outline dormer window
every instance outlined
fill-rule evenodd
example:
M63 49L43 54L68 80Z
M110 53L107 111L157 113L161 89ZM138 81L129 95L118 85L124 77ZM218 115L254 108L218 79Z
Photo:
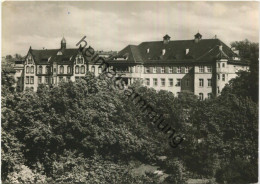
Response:
M162 55L165 55L166 51L166 49L163 49L162 51Z
M185 54L186 52L186 56L189 52L189 48L187 48Z
M150 50L148 47L146 51L148 54Z
M56 54L58 55L62 55L62 52L60 51Z

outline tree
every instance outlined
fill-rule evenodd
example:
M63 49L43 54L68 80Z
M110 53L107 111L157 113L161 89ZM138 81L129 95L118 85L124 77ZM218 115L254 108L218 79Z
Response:
M247 39L246 39L242 41L236 41L231 43L231 47L235 47L238 51L239 49L239 54L242 58L249 59L250 59L252 54L257 51L259 50L259 44L257 43L251 42Z

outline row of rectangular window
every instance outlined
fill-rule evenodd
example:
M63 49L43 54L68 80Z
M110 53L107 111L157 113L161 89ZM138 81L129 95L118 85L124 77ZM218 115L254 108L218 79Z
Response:
M225 81L225 74L222 74L222 81ZM217 77L219 81L220 79L220 74L217 74Z
M221 63L218 63L218 68L220 68L221 67ZM225 63L222 63L222 67L224 68L225 68Z
M199 93L199 98L200 100L204 100L204 94L203 93ZM208 93L207 96L208 94L208 99L211 99L212 97L212 93Z
M158 84L158 80L159 79L155 78L153 80L153 86L157 86ZM173 85L173 80L171 77L169 80L168 78L168 83L171 88ZM145 84L148 86L150 86L150 79L148 78L145 79ZM176 84L176 86L181 86L181 79L177 79ZM161 86L165 86L165 79L163 78L161 78ZM186 79L186 85L189 86L189 79Z
M205 66L199 66L199 71L200 73L204 73L204 70ZM181 73L182 71L181 67L182 68L183 67L178 66L176 71L177 73ZM207 72L210 73L212 72L212 68L211 66L207 66ZM145 67L145 73L150 73L150 67ZM173 67L168 67L168 73L173 73ZM185 67L184 73L189 73L190 67ZM153 67L152 73L157 73L157 67ZM165 73L165 67L161 67L161 73Z
M204 87L204 79L199 79L199 87ZM211 87L212 85L212 80L211 79L207 79L208 83L208 87Z
M26 84L34 84L34 76L29 76L31 77L27 76L26 77L26 82L25 80Z
M80 73L83 74L85 73L85 66L80 66L82 67L76 66L75 69L75 73L78 74ZM32 73L33 75L34 71L34 66L29 67L28 65L26 68L26 73ZM43 69L41 65L40 67L39 65L37 73L40 74L44 73L43 72ZM64 66L60 66L59 74L64 74ZM67 73L70 74L72 73L71 67L69 65L67 68ZM49 67L46 67L46 69L45 73L48 74L50 70ZM54 68L54 73L56 73L56 68Z
M199 86L202 87L204 86L204 79L199 79ZM158 84L158 80L159 79L155 78L153 80L153 86L157 86ZM168 78L168 83L171 88L173 85L173 80L171 77L169 80ZM175 87L176 86L181 86L181 79L177 79ZM148 78L144 79L146 80L145 84L148 86L150 86L150 79ZM165 86L165 79L163 78L161 78L161 86ZM210 79L208 79L208 87L211 87L212 85L212 80ZM185 80L186 86L189 86L190 84L190 80L188 79Z

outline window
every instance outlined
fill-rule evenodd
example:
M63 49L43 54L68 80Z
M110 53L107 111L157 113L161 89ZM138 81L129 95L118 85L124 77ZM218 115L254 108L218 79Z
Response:
M185 67L185 73L189 73L189 67Z
M163 86L164 88L165 84L165 79L163 78L161 78L161 86Z
M47 77L45 77L45 83L48 84L49 82L49 78Z
M41 84L42 82L42 77L38 77L38 84Z
M56 68L53 68L53 72L56 73Z
M150 79L148 78L144 79L146 80L146 85L149 86L150 86Z
M45 74L49 74L50 72L50 66L46 66Z
M59 82L62 82L63 81L63 77L59 77Z
M204 86L204 80L203 79L199 79L199 86L202 87Z
M55 83L54 82L54 80L52 76L51 78L51 84Z
M71 67L69 65L67 68L67 73L70 74L71 72Z
M181 79L177 79L176 87L177 86L181 86Z
M34 77L32 75L30 78L30 84L34 84Z
M29 66L27 66L26 69L26 73L29 73Z
M225 68L225 63L222 63L222 67Z
M177 73L181 73L181 67L177 67Z
M212 72L212 67L211 66L207 66L207 72Z
M212 85L212 80L210 79L208 79L208 87L211 87Z
M63 74L64 72L64 67L62 66L60 66L60 74Z
M32 64L32 57L30 55L28 58L28 64Z
M85 72L85 66L82 65L81 68L81 74L84 74Z
M186 86L189 86L189 79L186 79Z
M218 67L219 69L221 65L219 64L221 63L218 63Z
M76 82L77 82L81 79L79 77L75 77Z
M199 72L202 73L204 72L204 66L199 66Z
M34 66L31 66L31 72L33 75L34 71Z
M165 73L165 67L161 67L161 73Z
M169 73L173 73L173 67L169 67Z
M169 80L169 86L171 86L172 88L173 84L173 79L171 77Z
M83 64L83 59L80 55L77 59L77 63L79 64Z
M157 68L155 67L153 67L153 73L156 73L157 72Z
M38 69L39 69L38 74L42 74L42 66L40 65Z
M26 76L26 84L29 84L29 76Z
M219 95L220 91L219 87L217 87L217 88L217 92Z
M150 72L149 67L145 67L145 72L148 73Z
M219 81L220 79L220 74L217 74L217 77Z
M208 94L208 99L211 99L212 97L212 93L208 93L207 96Z
M91 72L95 73L95 66L92 66L91 68Z
M99 75L102 71L102 68L100 66L98 69L98 70Z
M199 93L199 99L202 100L203 100L203 93Z
M75 73L78 74L79 74L79 66L76 66L75 69Z
M153 86L157 86L158 84L157 78L154 78L153 81Z
M222 74L222 81L225 81L225 74Z

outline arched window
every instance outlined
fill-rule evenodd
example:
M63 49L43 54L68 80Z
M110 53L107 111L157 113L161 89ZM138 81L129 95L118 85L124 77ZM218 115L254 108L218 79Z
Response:
M81 74L84 74L85 72L85 66L83 64L81 67Z
M78 74L79 74L79 66L76 66L75 69L75 73Z
M29 73L29 66L27 66L26 69L26 73Z
M31 72L33 75L34 71L34 66L31 66Z
M95 73L95 66L92 66L91 68L91 72Z
M60 74L63 74L64 72L64 67L62 66L60 66Z
M83 63L83 58L81 56L80 61L82 65Z
M71 72L71 67L69 65L67 68L67 73L70 74Z
M39 66L39 69L38 74L42 74L42 66Z

